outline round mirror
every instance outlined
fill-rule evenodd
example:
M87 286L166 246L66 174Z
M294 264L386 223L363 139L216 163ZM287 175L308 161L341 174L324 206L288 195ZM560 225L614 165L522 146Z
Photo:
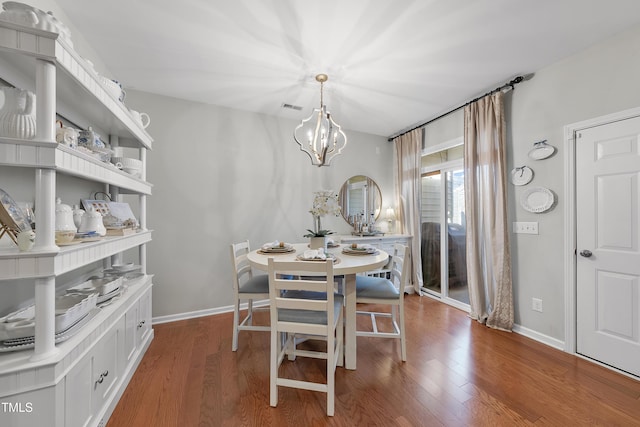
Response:
M373 223L380 216L382 198L380 189L376 183L369 177L362 175L358 175L350 178L345 182L341 188L339 195L339 201L343 218L352 226L355 222Z

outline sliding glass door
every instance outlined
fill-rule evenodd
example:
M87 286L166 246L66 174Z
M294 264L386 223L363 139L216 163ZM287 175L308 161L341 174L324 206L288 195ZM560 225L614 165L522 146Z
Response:
M448 149L445 157L442 153L435 153L423 160L421 218L422 267L424 286L423 290L429 294L438 297L451 304L467 310L469 303L466 268L466 237L464 195L464 172L461 159L450 159L456 155Z

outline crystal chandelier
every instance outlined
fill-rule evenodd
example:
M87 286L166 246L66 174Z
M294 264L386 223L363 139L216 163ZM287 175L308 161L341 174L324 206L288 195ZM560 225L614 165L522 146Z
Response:
M320 108L314 109L312 114L301 122L296 128L294 132L294 139L300 145L300 149L309 155L313 165L319 166L329 166L331 159L341 153L342 149L346 146L347 140L346 136L339 125L332 118L330 112L326 112L326 107L323 103L323 85L328 79L327 74L318 74L315 78L320 84Z

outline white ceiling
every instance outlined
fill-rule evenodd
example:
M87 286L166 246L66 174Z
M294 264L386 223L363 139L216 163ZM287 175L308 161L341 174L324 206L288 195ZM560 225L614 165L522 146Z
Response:
M531 73L640 22L640 1L636 0L207 0L113 0L90 2L83 0L56 0L69 18L109 66L115 77L127 87L153 93L299 120L308 116L319 104L319 85L313 77L319 73L327 73L330 79L325 85L325 103L337 122L347 129L388 136L439 115L510 80L514 76ZM303 106L302 112L283 108L282 103Z

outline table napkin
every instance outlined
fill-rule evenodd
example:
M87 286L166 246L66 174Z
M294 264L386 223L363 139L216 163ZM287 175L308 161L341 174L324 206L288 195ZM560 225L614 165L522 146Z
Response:
M357 249L361 249L368 250L374 249L374 247L369 244L357 244Z
M262 249L265 250L266 250L279 247L279 243L280 244L279 240L275 240L274 242L266 243L262 245Z
M326 255L322 249L317 250L313 249L309 249L304 251L303 257L306 259L317 259L326 260Z

